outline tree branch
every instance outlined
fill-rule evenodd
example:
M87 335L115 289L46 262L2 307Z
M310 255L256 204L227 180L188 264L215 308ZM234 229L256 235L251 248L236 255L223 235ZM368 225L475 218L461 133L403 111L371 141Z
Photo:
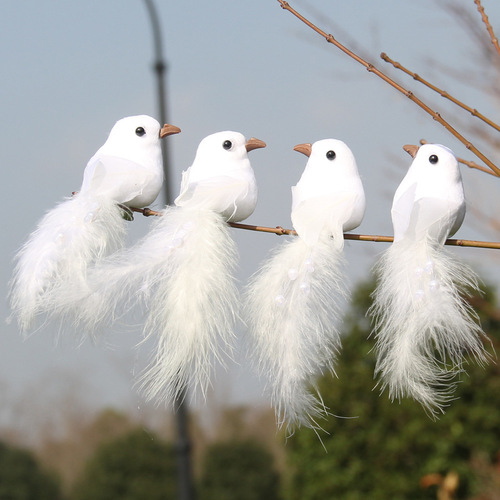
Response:
M292 229L286 229L281 226L271 227L243 224L242 223L228 222L228 225L234 228L254 231L275 234L279 236L288 235L296 236L297 232ZM468 240L449 239L444 243L449 246L470 247L492 249L500 249L500 242L491 242ZM392 243L394 239L390 236L374 235L365 235L345 233L343 239L354 241L377 242ZM148 208L143 209L135 208L131 208L132 211L141 213L145 216L162 216L161 212L152 210Z
M367 62L339 42L330 34L328 34L319 28L291 7L288 2L282 0L278 0L282 8L291 13L309 27L343 52L365 67L368 71L374 74L403 94L416 104L451 133L455 137L487 165L493 171L495 176L500 177L500 169L470 142L455 129L437 112L433 110L410 91L406 89L379 70L372 64Z
M393 65L393 67L402 71L413 78L415 80L421 83L434 91L443 97L449 100L458 106L467 111L487 124L496 130L500 132L500 126L479 112L478 110L467 105L450 95L447 91L441 89L424 79L419 75L406 68L398 62L391 59L384 51L380 56L383 60Z
M480 0L474 0L475 5L476 3L477 8L481 15L483 21L486 27L491 39L491 41L495 48L498 54L500 55L500 48L498 40L495 35L494 33L491 25L483 7Z

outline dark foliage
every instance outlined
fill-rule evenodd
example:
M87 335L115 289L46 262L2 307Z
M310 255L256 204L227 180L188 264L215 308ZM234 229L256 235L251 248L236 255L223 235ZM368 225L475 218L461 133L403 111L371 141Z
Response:
M41 469L33 455L29 452L21 449L10 447L3 443L0 443L0 499L5 500L57 500L62 499L58 483L54 477Z
M230 441L228 442L214 444L207 449L203 463L203 474L201 482L199 499L207 500L279 500L279 477L273 465L273 457L264 447L253 441Z
M121 437L105 443L99 447L94 455L86 465L83 477L76 486L74 496L75 500L144 500L166 500L176 498L176 471L174 451L172 447L164 443L151 433L141 429L137 429Z
M370 324L365 314L369 306L373 282L359 286L353 297L353 303L345 322L345 336L337 370L338 378L324 376L318 384L326 405L334 415L353 418L331 417L322 423L326 433L321 433L327 454L313 431L301 430L289 441L290 461L293 471L290 495L291 499L312 500L329 498L356 499L436 499L436 488L443 487L444 478L451 473L458 474L459 484L454 494L457 499L474 498L489 499L500 498L500 482L498 456L500 449L500 369L495 362L483 368L472 362L466 367L468 373L461 376L455 400L451 402L445 414L439 420L433 421L425 414L420 405L412 400L389 401L387 394L380 394L373 378L376 355L371 351L375 340L370 337ZM500 324L492 316L480 313L484 329L495 344L500 338ZM494 304L491 290L484 299L484 304Z

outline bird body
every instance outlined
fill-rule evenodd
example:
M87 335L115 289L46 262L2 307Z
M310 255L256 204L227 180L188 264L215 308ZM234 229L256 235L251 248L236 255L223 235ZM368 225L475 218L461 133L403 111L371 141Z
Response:
M440 163L448 163L435 168L435 163L418 161L411 165L405 177L399 186L394 196L391 213L394 229L394 238L396 242L403 239L412 240L421 240L427 235L440 244L459 229L464 219L466 210L464 193L460 173L452 151L443 146L439 145ZM429 158L433 150L425 147L421 155L429 153Z
M375 320L377 359L376 373L380 376L382 389L388 387L390 398L413 397L433 416L444 407L454 389L451 381L455 373L461 370L465 353L472 354L480 363L489 359L481 340L484 335L470 307L462 297L478 287L478 281L473 271L444 249L444 243L461 225L465 215L465 199L457 160L451 150L441 145L429 144L410 150L415 156L407 174L396 191L391 212L394 229L394 242L377 265L378 281L371 313Z
M253 138L246 142L240 134L227 131L211 135L202 140L198 148L195 160L189 168L183 172L180 193L174 202L179 207L196 207L213 210L218 213L228 221L237 222L248 218L254 211L257 200L257 186L254 173L248 158L248 152L256 148L263 147L260 141ZM218 144L214 149L213 144Z
M290 431L296 426L319 427L317 420L327 411L319 399L309 392L309 386L314 384L314 378L325 368L334 372L334 362L341 345L337 324L340 314L340 303L347 295L343 277L343 231L353 229L361 223L365 208L365 196L352 151L341 141L329 139L312 144L300 144L294 149L310 157L298 184L292 188L292 222L298 236L279 247L252 278L246 292L246 320L249 327L249 349L261 374L266 380L279 425L286 424Z
M50 313L58 304L57 290L66 282L74 283L76 287L85 280L88 267L106 255L118 249L123 243L125 224L118 204L141 207L154 201L160 190L163 179L160 143L160 137L181 131L175 127L165 125L162 130L157 120L145 115L120 119L112 129L106 142L88 162L80 191L70 198L66 199L45 215L16 256L17 261L11 285L11 309L22 331L32 327L35 316L42 313Z
M156 199L163 182L163 172L161 156L161 150L159 146L159 123L151 117L133 117L134 125L130 125L130 119L121 120L116 123L109 135L107 140L89 161L85 169L80 193L94 195L101 195L128 206L145 207ZM141 136L136 134L136 121L142 123L147 120L149 127L139 127L146 132ZM143 195L144 188L148 192Z
M352 230L360 225L365 211L365 199L363 187L359 176L355 159L347 145L341 141L330 139L317 141L309 154L310 161L296 186L292 187L292 223L301 238L311 245L315 243L322 232L326 231L332 235L335 242L342 248L343 244L343 232ZM296 151L308 153L308 145L298 145ZM331 167L339 157L342 163L342 168ZM331 159L327 158L328 153L336 155Z

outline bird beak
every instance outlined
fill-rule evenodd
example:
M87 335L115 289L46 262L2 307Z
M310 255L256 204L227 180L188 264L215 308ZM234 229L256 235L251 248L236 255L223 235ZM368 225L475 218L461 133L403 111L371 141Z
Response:
M260 140L253 137L247 141L245 146L247 151L248 152L249 152L255 149L262 148L266 147L266 143Z
M293 150L301 153L307 156L309 158L312 150L312 146L311 143L305 143L303 144L299 144L294 147Z
M406 145L402 148L413 158L415 158L419 148L419 146L413 145Z
M164 124L159 133L160 138L163 138L167 136L177 134L181 132L181 129L173 125L169 124Z

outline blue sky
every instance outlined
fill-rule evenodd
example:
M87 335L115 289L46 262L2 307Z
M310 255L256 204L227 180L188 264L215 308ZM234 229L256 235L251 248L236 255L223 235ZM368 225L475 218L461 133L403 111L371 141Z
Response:
M411 161L401 146L423 138L450 146L458 155L472 159L466 149L413 104L334 48L281 8L276 0L198 2L193 4L157 0L168 70L169 121L182 128L182 134L169 138L174 192L178 189L181 171L189 166L200 139L213 132L230 129L265 140L269 147L250 154L259 185L259 204L248 223L290 227L290 187L297 182L306 159L292 150L295 144L332 137L344 140L354 152L367 194L367 216L358 231L367 234L391 234L390 199ZM3 297L12 271L12 257L44 212L80 186L84 165L103 142L116 119L142 113L157 116L152 35L144 3L139 0L117 0L74 2L24 0L2 4L0 20L0 58L2 62L0 144L3 178L0 189L3 201L0 283ZM440 74L431 59L461 71L474 70L478 54L466 32L434 0L316 1L290 2L328 32L366 54L381 69L390 70L377 56L382 51L496 118L499 110L481 92ZM3 325L0 358L0 382L20 398L34 390L42 395L52 379L70 384L73 377L81 379L85 399L95 405L139 406L143 404L133 385L134 376L146 362L153 346L133 347L141 339L140 330L109 336L108 346L85 344L77 348L74 339L66 338L56 347L54 329L50 326L23 340L14 325ZM212 403L266 402L242 355L227 374L218 371ZM244 282L279 239L275 236L234 230L241 257L239 279ZM367 274L386 245L354 242L345 245L352 284ZM466 187L472 206L497 193L494 178L463 170ZM490 271L492 251L477 250L460 253L483 273ZM447 110L453 109L403 75L392 72L397 79L428 101ZM500 33L500 5L494 0L483 0L495 30ZM137 217L131 230L131 242L148 230L149 220ZM457 235L464 238L492 238L468 223ZM473 0L455 1L477 16ZM1 304L0 315L8 317L7 300Z

